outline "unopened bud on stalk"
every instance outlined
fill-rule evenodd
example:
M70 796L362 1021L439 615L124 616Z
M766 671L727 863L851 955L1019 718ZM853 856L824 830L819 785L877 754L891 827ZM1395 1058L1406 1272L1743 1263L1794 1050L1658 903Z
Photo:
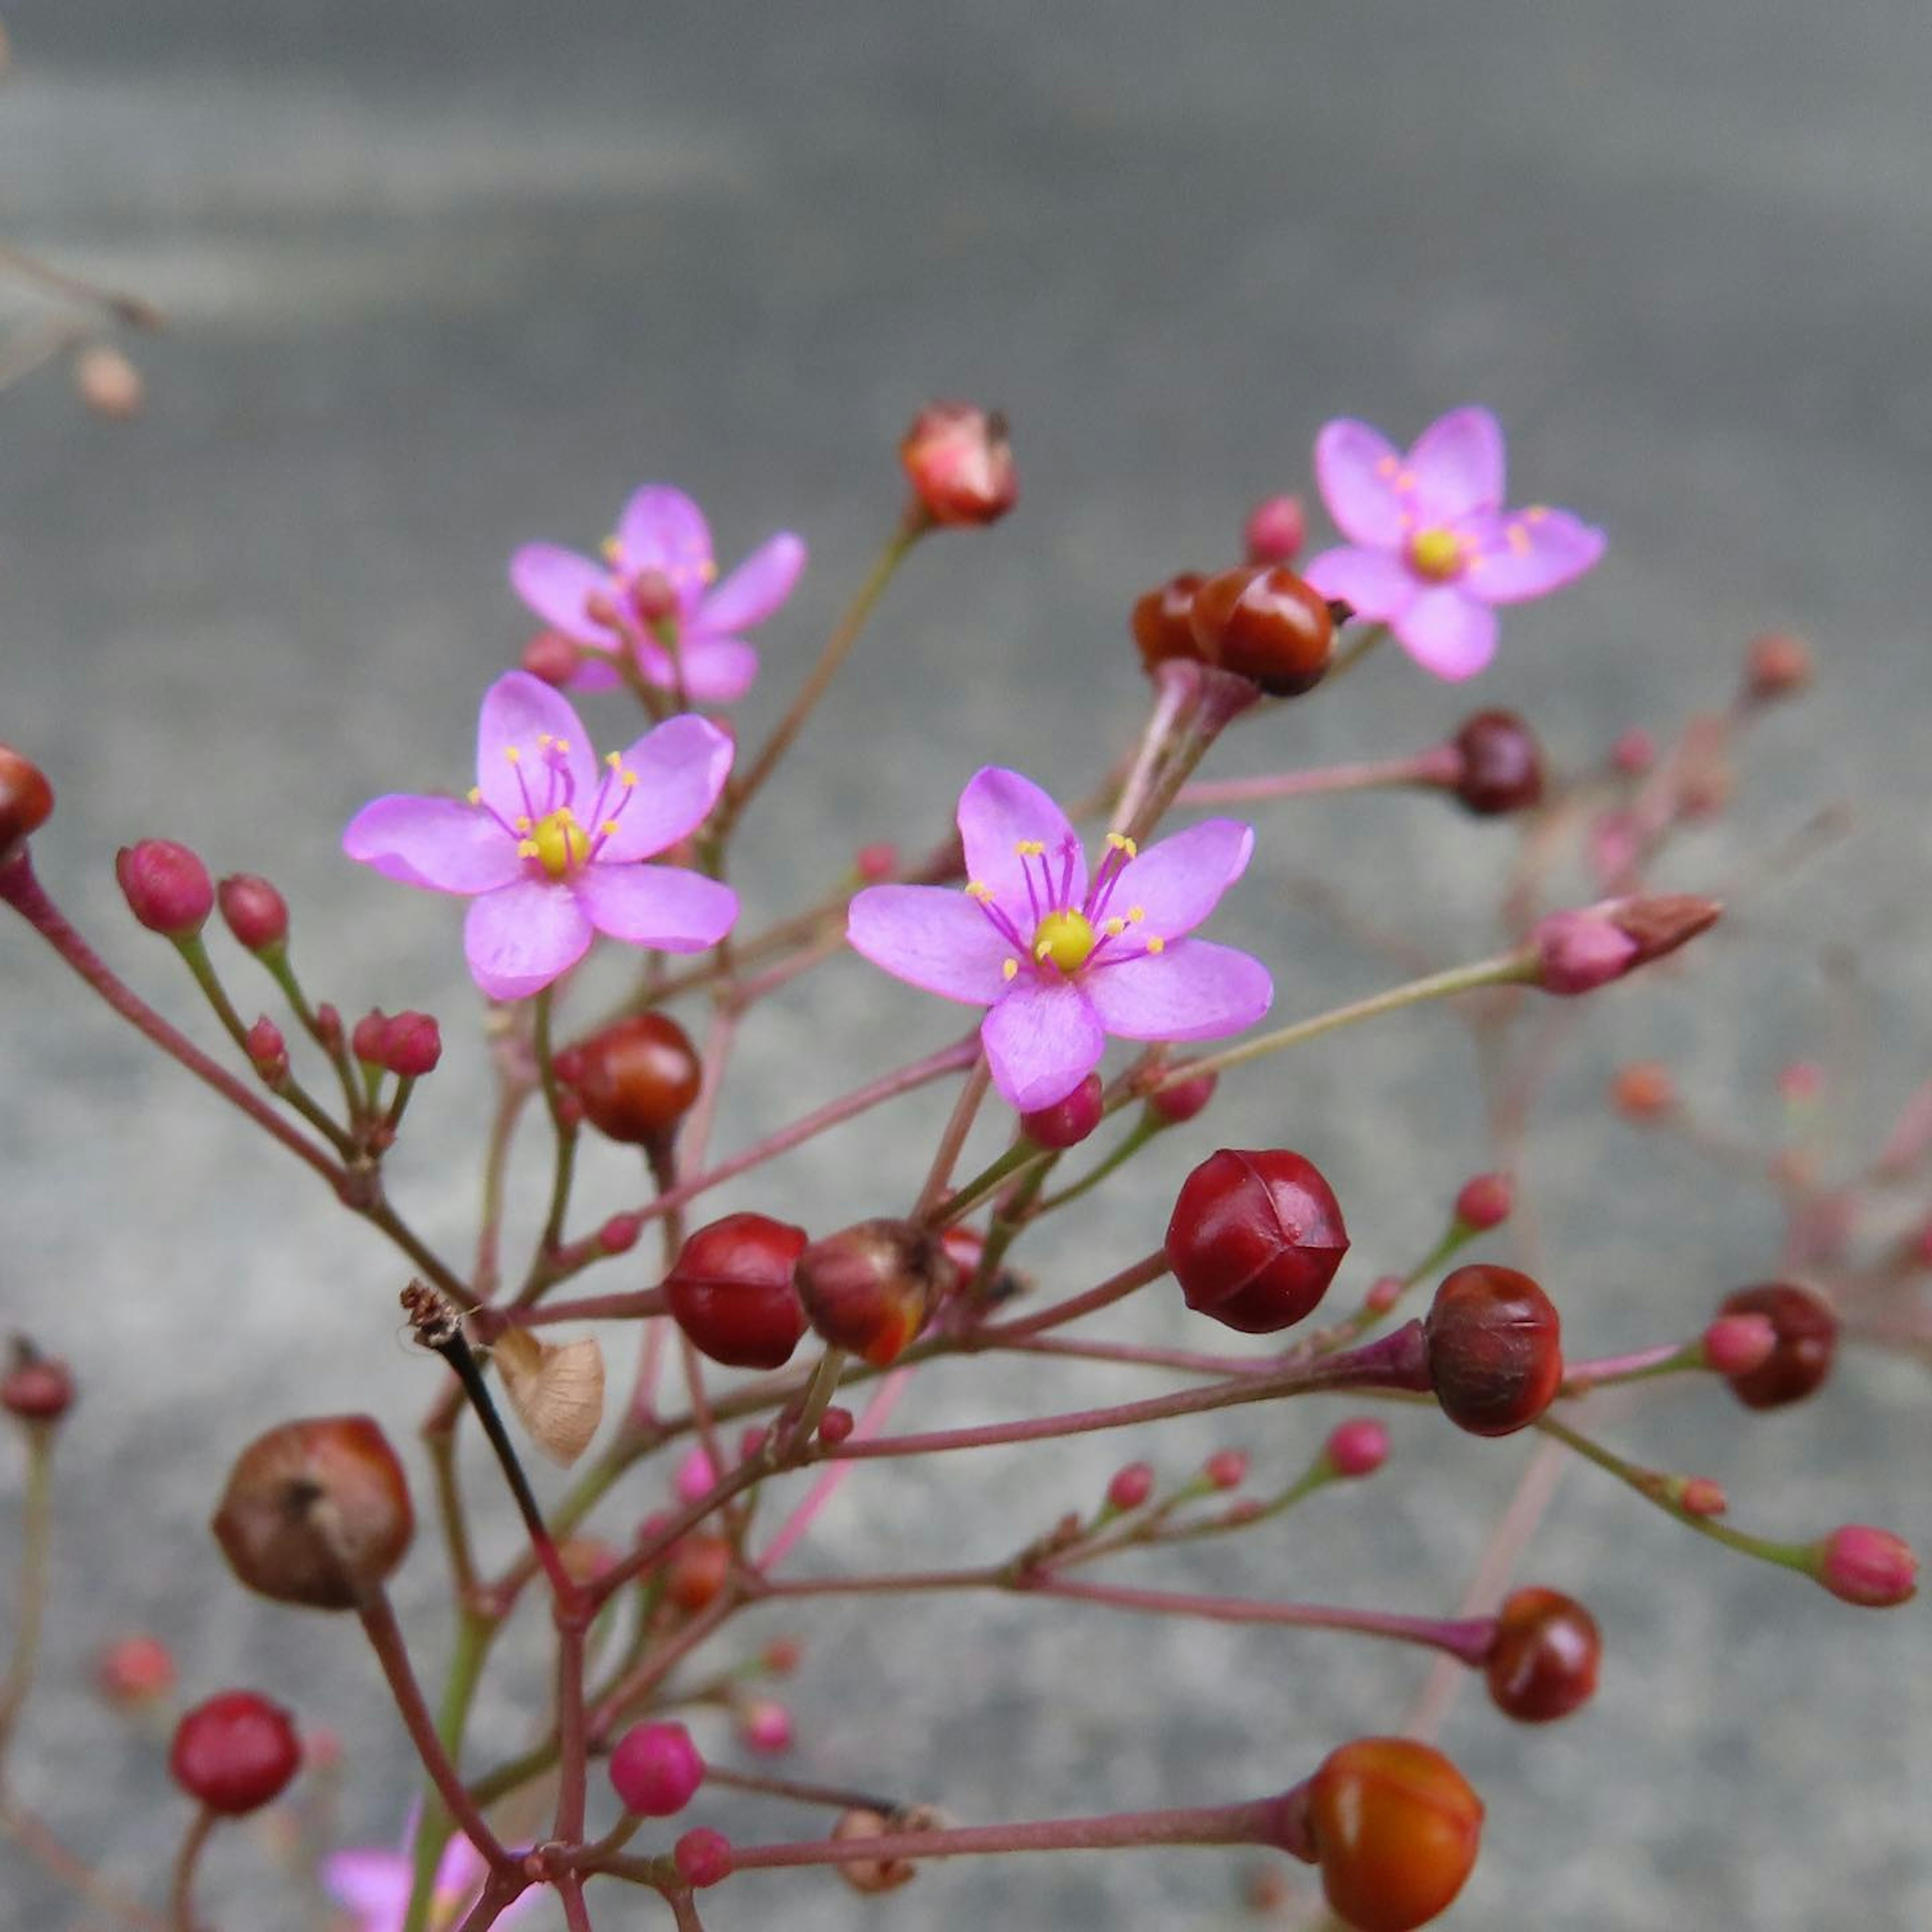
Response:
M0 863L6 861L15 844L40 828L52 814L55 797L50 782L37 765L11 747L0 743Z
M1142 1461L1125 1466L1116 1472L1108 1484L1106 1502L1111 1510L1124 1513L1140 1509L1150 1499L1155 1486L1155 1474L1150 1465Z
M1747 700L1762 704L1799 694L1810 685L1814 675L1813 655L1804 640L1787 633L1766 633L1753 638L1747 648L1743 692Z
M385 1028L381 1043L380 1063L391 1072L404 1078L418 1078L433 1071L440 1062L441 1048L439 1024L432 1016L407 1010L391 1018Z
M521 659L522 669L548 684L562 687L575 676L583 662L583 650L575 640L554 630L545 630L533 636L526 646Z
M1767 1362L1779 1344L1778 1330L1768 1316L1760 1312L1743 1312L1721 1315L1706 1327L1700 1343L1706 1366L1728 1379L1750 1375Z
M684 1724L671 1722L646 1722L634 1725L620 1738L611 1753L608 1772L614 1790L627 1810L644 1818L674 1816L687 1806L705 1779L706 1766Z
M682 1834L676 1841L671 1855L679 1875L692 1889L704 1889L722 1882L732 1870L730 1844L724 1834L711 1827L698 1827Z
M187 846L166 839L147 839L120 850L116 861L116 877L134 916L145 928L175 940L186 939L200 933L215 903L213 884L202 860Z
M256 874L233 874L220 881L217 896L224 920L236 940L248 950L258 955L272 953L286 943L289 927L289 911L283 896L272 884Z
M1304 694L1321 681L1332 654L1336 622L1328 601L1304 580L1281 565L1258 568L1250 566L1220 574L1201 585L1192 598L1189 621L1200 658L1246 678L1269 695L1286 697Z
M1388 1429L1380 1420L1370 1418L1354 1418L1334 1428L1324 1444L1324 1456L1333 1470L1341 1477L1354 1479L1364 1478L1377 1472L1386 1462L1390 1447Z
M122 1638L110 1644L99 1655L94 1669L94 1682L101 1695L111 1703L124 1707L142 1706L158 1702L173 1689L177 1677L176 1663L168 1647L158 1637L142 1634Z
M760 1214L742 1211L709 1224L688 1236L664 1285L671 1314L692 1345L710 1359L730 1366L770 1370L788 1361L806 1329L806 1312L794 1281L794 1270L808 1244L805 1229Z
M122 350L106 344L94 344L80 350L73 358L71 376L76 394L90 412L110 420L125 421L140 415L146 402L145 382L137 367Z
M1560 912L1540 920L1531 934L1536 964L1535 982L1550 993L1574 996L1595 990L1675 950L1714 923L1722 910L1718 902L1698 896L1679 894L1625 898Z
M1903 1539L1883 1529L1860 1525L1846 1525L1834 1531L1814 1548L1813 1574L1823 1587L1842 1600L1860 1607L1893 1607L1910 1600L1915 1595L1918 1563L1915 1552Z
M934 403L919 412L902 441L900 454L918 512L931 523L948 526L988 525L1005 516L1018 500L1018 481L1004 416L962 402Z
M750 1749L764 1755L779 1755L790 1750L794 1740L794 1727L790 1712L783 1702L772 1698L754 1698L740 1705L736 1714L736 1729L740 1737Z
M1203 1477L1214 1488L1226 1492L1239 1488L1246 1478L1250 1466L1249 1456L1243 1451L1232 1448L1216 1451L1208 1457L1203 1468Z
M16 1336L11 1340L10 1361L0 1377L0 1407L19 1420L32 1424L51 1424L58 1421L73 1406L76 1389L71 1372L65 1361L43 1354L26 1337Z
M1255 505L1244 526L1244 544L1248 562L1262 566L1293 562L1305 542L1305 518L1301 502L1297 496L1283 494L1263 499Z
M938 1237L912 1222L881 1218L865 1221L808 1245L800 1255L794 1270L794 1283L813 1329L826 1341L878 1366L890 1364L917 1336L931 1310L956 1283L956 1269Z
M1037 1145L1054 1150L1064 1150L1081 1144L1094 1132L1102 1118L1102 1084L1098 1073L1090 1073L1073 1091L1052 1106L1022 1114L1018 1122L1022 1132Z
M1490 1231L1507 1221L1514 1208L1513 1182L1507 1174L1490 1173L1474 1176L1460 1190L1455 1202L1455 1218L1465 1227L1480 1232Z
M252 1066L265 1084L272 1089L279 1088L289 1077L290 1064L285 1037L275 1022L265 1014L248 1028L244 1036L244 1046Z
M1148 1095L1147 1105L1150 1112L1166 1125L1180 1125L1199 1114L1210 1101L1219 1083L1219 1074L1211 1072L1156 1088Z

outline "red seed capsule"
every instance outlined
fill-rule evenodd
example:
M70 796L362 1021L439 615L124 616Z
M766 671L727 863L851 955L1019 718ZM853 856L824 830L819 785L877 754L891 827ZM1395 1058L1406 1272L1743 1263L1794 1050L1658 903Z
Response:
M176 1728L170 1756L170 1772L178 1785L209 1809L224 1815L238 1816L257 1810L276 1798L292 1779L302 1762L300 1743L290 1713L254 1691L232 1690L218 1694L185 1713Z
M1459 800L1474 815L1498 815L1528 808L1539 802L1544 791L1543 762L1537 741L1520 716L1504 710L1489 710L1473 715L1462 724L1452 742L1462 758L1461 769L1454 788Z
M824 1340L880 1367L892 1363L920 1334L931 1310L956 1283L957 1269L938 1237L911 1222L881 1218L862 1222L809 1245L800 1256L794 1271L794 1281L813 1330Z
M1284 566L1256 568L1251 566L1222 573L1201 586L1192 601L1189 618L1198 654L1207 661L1248 678L1271 696L1292 696L1306 692L1319 682L1328 667L1334 644L1335 621L1327 599Z
M671 1313L692 1343L710 1359L728 1366L768 1370L782 1366L790 1358L806 1328L806 1312L794 1282L794 1270L808 1242L805 1229L747 1211L730 1215L696 1231L687 1238L664 1286Z
M659 1140L676 1126L697 1100L703 1082L700 1058L685 1030L667 1016L653 1012L626 1018L579 1044L579 1066L573 1082L586 1117L605 1136L622 1143L646 1145Z
M1132 633L1144 668L1151 674L1159 664L1174 658L1200 658L1202 653L1192 629L1191 615L1195 595L1206 580L1200 572L1182 572L1143 595L1133 606L1130 621Z
M1430 1376L1442 1411L1458 1427L1484 1436L1502 1436L1530 1425L1547 1408L1560 1387L1564 1372L1558 1311L1535 1281L1516 1270L1478 1264L1456 1270L1440 1284L1424 1326Z
M1319 1171L1306 1157L1287 1150L1247 1151L1223 1149L1194 1169L1181 1188L1167 1232L1165 1252L1190 1306L1241 1333L1274 1333L1302 1320L1320 1303L1347 1251L1348 1239L1338 1202Z
M1759 1314L1769 1320L1776 1335L1772 1352L1757 1367L1726 1378L1738 1400L1754 1410L1778 1408L1799 1401L1814 1392L1828 1377L1834 1356L1838 1331L1838 1317L1822 1298L1808 1289L1790 1283L1767 1283L1740 1289L1726 1295L1719 1306L1721 1315Z
M1582 1605L1562 1593L1546 1588L1525 1587L1508 1597L1498 1612L1496 1634L1484 1666L1490 1694L1498 1708L1520 1722L1540 1723L1561 1718L1580 1707L1594 1693L1601 1654L1601 1636L1595 1621Z
M16 841L30 836L46 821L54 807L54 794L49 780L37 765L9 746L0 745L0 855Z

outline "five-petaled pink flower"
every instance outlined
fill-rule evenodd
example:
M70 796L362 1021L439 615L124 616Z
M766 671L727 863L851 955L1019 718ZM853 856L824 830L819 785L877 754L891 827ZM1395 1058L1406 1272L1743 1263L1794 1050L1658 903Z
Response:
M675 488L650 484L633 493L606 545L603 563L552 544L532 544L517 550L508 568L512 586L526 604L556 630L608 655L586 655L571 685L581 689L608 688L619 681L608 653L628 649L646 682L700 702L727 703L742 695L757 675L758 654L738 634L770 617L788 598L806 564L806 545L790 532L775 534L720 583L708 525L695 502Z
M1558 589L1592 568L1606 547L1604 534L1565 511L1542 506L1504 509L1505 445L1499 424L1486 409L1462 407L1432 423L1404 456L1370 425L1346 418L1328 423L1318 434L1315 452L1318 482L1330 515L1350 544L1322 552L1302 573L1324 596L1346 600L1362 618L1386 623L1415 662L1444 679L1459 681L1483 670L1494 653L1498 625L1493 607L1529 600Z
M969 882L963 893L944 887L882 885L862 890L849 905L848 938L856 951L898 978L954 1000L988 1007L981 1035L994 1086L1021 1112L1051 1106L1073 1091L1101 1059L1108 1034L1136 1040L1192 1040L1222 1036L1253 1023L1271 1004L1272 982L1261 962L1234 949L1188 938L1246 866L1254 841L1250 828L1226 819L1205 821L1142 851L1114 833L1090 880L1079 838L1055 802L1020 773L989 766L975 775L961 796L956 813Z
M412 1849L419 1819L413 1816L400 1849L359 1848L334 1853L323 1859L320 1872L323 1886L334 1900L355 1916L357 1932L402 1932L414 1882ZM487 1870L484 1859L460 1832L452 1837L439 1862L433 1882L429 1923L432 1932L451 1932L480 1894ZM502 1911L494 1923L502 1927L526 1915L544 1898L544 1888L532 1886Z
M698 951L721 939L736 917L738 902L729 887L693 871L644 862L696 830L715 805L732 763L732 742L712 724L688 713L662 723L599 767L577 712L556 690L523 671L501 676L484 696L479 718L476 785L466 799L397 794L377 799L358 812L344 833L344 851L392 879L427 890L472 897L464 932L466 956L476 984L494 999L518 999L540 991L580 959L598 931L633 944L673 952Z

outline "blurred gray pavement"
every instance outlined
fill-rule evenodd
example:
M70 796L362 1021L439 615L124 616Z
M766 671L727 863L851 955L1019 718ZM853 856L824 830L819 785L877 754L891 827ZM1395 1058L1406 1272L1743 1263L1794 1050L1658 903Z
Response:
M1125 640L1132 596L1159 575L1223 556L1266 490L1304 486L1314 430L1354 413L1401 438L1480 399L1512 434L1513 481L1602 523L1606 562L1585 583L1508 619L1495 670L1471 691L1434 683L1393 655L1231 750L1226 770L1396 752L1443 735L1473 704L1507 704L1573 769L1626 727L1722 700L1744 638L1789 626L1816 642L1822 688L1754 742L1734 809L1684 845L1670 878L1731 892L1736 915L1676 975L1580 1012L1525 1184L1535 1192L1573 1349L1634 1348L1681 1331L1776 1260L1763 1191L1607 1118L1598 1098L1618 1060L1666 1058L1710 1111L1767 1142L1792 1058L1829 1052L1857 1080L1845 1102L1850 1154L1931 1063L1932 20L1919 0L648 7L47 0L8 10L16 69L0 91L0 233L166 309L164 338L136 345L152 388L128 426L88 418L56 374L0 398L0 736L34 751L61 790L43 876L151 998L198 1025L166 950L135 932L112 881L114 848L152 832L290 894L306 977L352 1012L426 1006L452 1042L396 1165L396 1196L434 1243L460 1256L488 1070L450 907L358 874L335 839L374 793L466 782L474 704L527 626L502 581L518 542L587 544L641 480L678 483L706 506L722 559L796 527L813 549L742 717L754 734L775 716L868 560L897 500L892 448L932 394L1000 403L1011 413L1024 502L989 536L935 542L892 590L850 673L813 723L783 808L745 839L740 882L754 922L819 890L856 844L939 824L977 765L1079 790L1133 730L1144 696ZM395 1335L394 1257L175 1070L152 1060L21 931L0 932L0 1310L76 1363L87 1390L63 1460L56 1612L17 1772L22 1790L158 1896L180 1809L157 1794L158 1751L94 1706L84 1675L107 1637L152 1628L199 1693L234 1680L276 1689L349 1740L344 1842L392 1837L412 1787L405 1748L354 1630L244 1598L202 1526L235 1448L290 1412L368 1408L406 1438L430 1385ZM1546 1733L1466 1696L1445 1740L1486 1792L1481 1865L1447 1927L1807 1932L1932 1925L1932 1646L1923 1606L1870 1617L1729 1556L1586 1471L1569 1479L1524 1571L1586 1598L1610 1655L1597 1703ZM1247 1796L1294 1781L1341 1738L1400 1723L1422 1667L1337 1637L1162 1629L1002 1600L760 1618L804 1629L797 1774L910 1790L966 1821ZM1173 1185L1210 1144L1286 1141L1334 1180L1356 1235L1355 1286L1430 1238L1442 1203L1480 1156L1480 1107L1462 1031L1424 1012L1282 1064L1037 1258L1075 1286L1158 1238ZM1294 887L1315 873L1447 963L1489 944L1488 908L1512 847L1427 800L1277 809L1217 931L1274 963L1284 1018L1383 983L1391 969L1309 914ZM1843 1520L1884 1523L1932 1545L1932 1394L1922 1367L1859 1358L1824 1398L1748 1426L1711 1390L1606 1431L1660 1465L1720 1476L1740 1522L1802 1535ZM1396 1466L1374 1489L1321 1500L1263 1549L1211 1550L1201 1586L1448 1610L1530 1450L1400 1418ZM706 1923L1234 1927L1240 1863L1213 1854L961 1864L873 1910L830 1880L742 1880L714 1896ZM1086 1502L1123 1456L1107 1442L863 1474L800 1558L822 1568L985 1557ZM716 1145L730 1150L958 1018L850 960L791 988L749 1028ZM908 1198L942 1113L931 1096L818 1144L716 1211L756 1202L825 1227ZM246 1832L217 1846L208 1915L226 1932L306 1922ZM1285 1475L1338 1410L1178 1432L1155 1459L1171 1474L1223 1442ZM478 1708L474 1760L518 1748L541 1704L543 1634L533 1625ZM1064 1376L933 1374L934 1420L1073 1398ZM89 1922L0 1844L0 1927ZM1828 803L1856 808L1851 836L1786 878L1760 856ZM401 1594L433 1677L440 1664L440 1555L427 1534ZM1851 949L1864 990L1828 995L1821 962ZM594 1198L634 1192L620 1163L592 1163ZM15 1459L0 1458L0 1534L16 1520ZM658 1922L650 1900L599 1912L600 1926ZM1083 1399L1142 1392L1144 1380L1095 1375Z

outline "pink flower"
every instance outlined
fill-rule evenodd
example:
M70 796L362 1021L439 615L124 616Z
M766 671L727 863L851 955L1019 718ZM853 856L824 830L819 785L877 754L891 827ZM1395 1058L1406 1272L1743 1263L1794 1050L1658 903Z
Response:
M1565 511L1539 506L1514 512L1503 508L1506 447L1499 424L1488 410L1473 405L1451 412L1428 427L1405 456L1370 425L1345 418L1326 424L1316 440L1317 482L1331 518L1350 543L1313 557L1302 574L1324 596L1346 600L1361 617L1387 624L1416 662L1445 680L1461 680L1482 670L1494 654L1497 626L1493 607L1529 600L1558 589L1592 568L1606 548L1603 534Z
M944 888L883 884L860 892L849 906L848 938L857 952L898 977L950 999L989 1008L981 1033L994 1086L1021 1112L1052 1106L1076 1089L1101 1060L1108 1034L1143 1041L1217 1038L1252 1024L1272 1003L1270 976L1258 960L1228 947L1188 938L1246 866L1253 844L1250 828L1226 820L1208 820L1139 853L1131 842L1113 834L1090 883L1078 836L1054 800L1020 773L991 766L976 773L961 796L956 815L970 882L963 894Z
M320 1867L321 1882L332 1899L355 1916L357 1932L402 1932L412 1886L412 1846L418 1820L412 1816L400 1848L394 1851L373 1847L353 1849L329 1856ZM484 1859L460 1832L452 1838L439 1862L434 1882L429 1923L432 1932L446 1932L457 1925L480 1893L487 1869ZM527 1913L543 1898L542 1887L532 1887L504 1910L494 1922L500 1927Z
M736 896L724 885L692 871L643 862L694 831L716 803L732 762L731 742L706 720L684 714L660 724L599 767L578 714L558 692L526 672L502 676L485 694L479 718L477 784L466 799L395 794L375 800L352 819L342 839L347 855L405 884L472 898L464 936L471 974L485 994L501 1000L526 997L548 985L584 956L598 931L630 944L672 952L700 951L724 936L737 914Z
M674 689L681 671L683 690L694 700L724 704L742 696L757 675L757 652L736 634L770 617L789 597L806 563L806 545L790 532L775 534L720 583L706 519L692 500L669 486L650 484L632 494L605 548L604 563L550 544L527 544L514 553L508 569L512 586L526 604L556 631L608 654L617 646L630 649L645 680L662 689ZM610 662L590 656L570 681L574 689L608 688L620 681Z

